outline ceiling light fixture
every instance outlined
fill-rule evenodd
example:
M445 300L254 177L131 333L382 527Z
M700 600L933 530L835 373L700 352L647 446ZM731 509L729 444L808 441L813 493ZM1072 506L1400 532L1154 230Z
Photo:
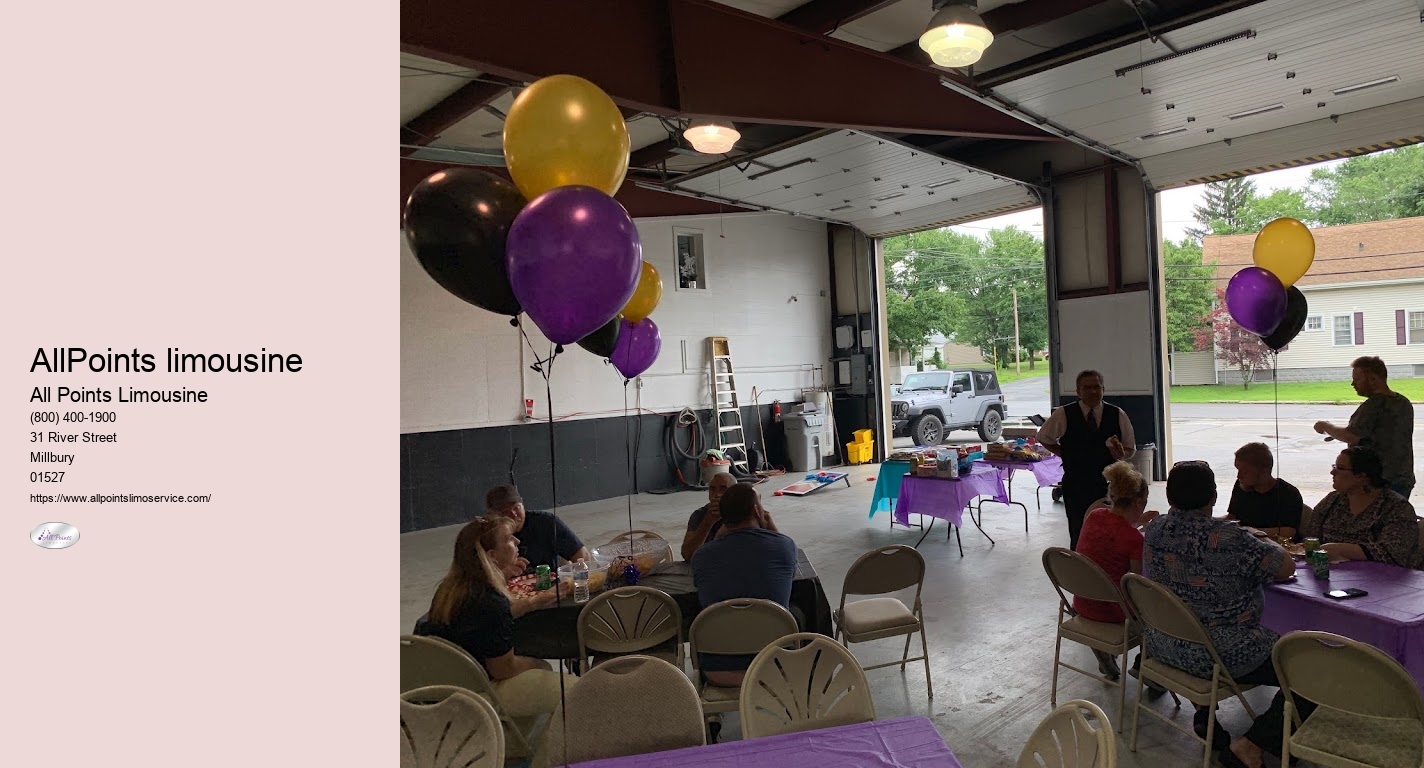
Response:
M873 198L877 202L881 202L905 196L903 192L894 193Z
M1283 103L1277 103L1275 104L1261 107L1231 114L1224 116L1229 120L1235 120L1281 110L1285 108Z
M741 135L730 122L724 122L702 119L692 121L691 125L684 131L683 135L696 151L705 154L725 154L731 151L736 142L740 139Z
M931 189L935 189L959 182L959 179L951 179L947 180L941 181L925 185L926 188Z
M943 67L967 67L976 63L995 38L976 11L978 2L954 2L939 9L932 18L926 31L919 37L918 45L928 54L935 65Z
M1399 77L1396 75L1377 79L1346 86L1332 90L1332 94L1339 96L1382 85L1395 83L1399 81Z

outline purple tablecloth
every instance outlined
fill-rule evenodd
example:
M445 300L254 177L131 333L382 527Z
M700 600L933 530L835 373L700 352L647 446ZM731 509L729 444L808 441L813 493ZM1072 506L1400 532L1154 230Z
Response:
M1270 585L1265 590L1263 624L1280 633L1298 630L1314 630L1330 632L1373 645L1399 661L1424 689L1424 572L1376 562L1357 561L1331 564L1329 581L1317 580L1304 564L1298 565L1296 581ZM1369 595L1346 600L1334 600L1324 596L1326 590L1351 588L1364 589Z
M997 468L976 462L969 473L961 475L958 480L927 478L910 475L904 476L895 510L895 522L909 526L909 514L919 514L947 520L955 526L960 526L965 508L978 496L990 496L1001 502L1007 502L1008 498L1004 485L1004 472Z
M755 739L723 742L713 745L579 763L571 768L761 768L768 765L777 768L962 768L929 719L922 717L900 718Z
M1062 459L1056 456L1052 456L1036 462L981 459L978 461L1006 470L1027 470L1032 472L1039 487L1050 486L1060 483L1063 477Z

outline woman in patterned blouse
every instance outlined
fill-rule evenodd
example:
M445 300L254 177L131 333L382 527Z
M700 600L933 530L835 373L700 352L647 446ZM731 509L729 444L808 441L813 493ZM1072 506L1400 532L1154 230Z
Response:
M1414 508L1401 496L1388 488L1382 476L1382 464L1378 453L1370 447L1356 446L1342 451L1331 470L1334 490L1317 505L1309 523L1303 527L1303 535L1320 539L1332 560L1371 560L1407 567L1416 567L1420 540Z

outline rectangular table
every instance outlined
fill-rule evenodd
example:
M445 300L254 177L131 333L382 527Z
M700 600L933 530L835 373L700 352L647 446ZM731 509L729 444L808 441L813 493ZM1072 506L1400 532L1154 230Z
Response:
M880 466L873 491L869 515L872 520L880 510L893 511L898 498L903 477L909 473L911 465L908 461L901 461L885 460Z
M575 603L570 597L557 606L527 613L514 621L514 644L516 652L521 655L547 659L570 659L578 657L577 620L583 604ZM798 548L797 572L793 580L790 602L792 611L803 624L801 630L834 636L834 627L829 602L818 575L804 551ZM692 576L691 565L683 560L660 564L641 578L639 585L660 589L675 598L682 613L684 638L701 606Z
M1401 663L1424 690L1424 572L1376 562L1353 561L1331 564L1329 580L1317 580L1306 564L1298 564L1296 581L1266 587L1262 624L1282 634L1297 630L1314 630L1334 633L1375 646ZM1324 596L1326 590L1351 588L1364 589L1369 595L1347 600L1334 600Z
M706 746L578 763L570 768L761 768L768 765L777 768L962 768L930 720L924 717L899 718L746 740L724 742Z
M1003 470L1007 473L1006 484L1010 505L1018 505L1024 510L1025 530L1028 531L1028 512L1025 504L1012 500L1012 487L1014 475L1019 471L1030 471L1034 476L1039 489L1060 483L1063 478L1062 459L1056 456L1051 456L1037 461L1025 461L980 459L979 461ZM1041 503L1039 495L1036 489L1036 505L1041 511Z
M895 521L908 527L909 514L917 514L945 520L952 525L962 557L962 542L957 538L964 511L980 496L988 496L1000 502L1007 502L1007 494L1004 487L1004 473L996 467L975 463L970 472L961 474L958 479L929 478L907 475L903 479L895 511ZM993 545L993 539L983 529L971 508L971 520ZM933 527L933 520L915 546L919 546Z

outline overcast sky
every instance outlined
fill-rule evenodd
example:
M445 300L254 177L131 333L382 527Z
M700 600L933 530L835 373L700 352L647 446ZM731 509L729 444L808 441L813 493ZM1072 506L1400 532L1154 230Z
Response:
M1195 207L1201 203L1203 185L1163 191L1160 196L1164 240L1179 241L1185 237L1185 229L1195 224L1192 214ZM1249 177L1255 182L1258 192L1264 195L1281 188L1304 189L1314 168L1336 166L1344 160L1334 160L1317 164L1264 173ZM1040 236L1042 232L1041 208L982 220L970 224L951 227L956 231L981 237L991 229L1014 225Z

